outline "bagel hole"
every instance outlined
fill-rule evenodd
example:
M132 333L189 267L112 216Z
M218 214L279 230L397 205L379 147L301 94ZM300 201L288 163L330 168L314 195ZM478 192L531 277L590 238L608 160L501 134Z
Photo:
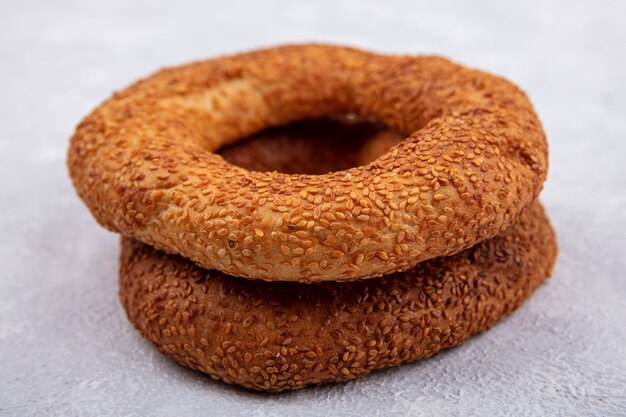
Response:
M230 163L254 171L276 171L289 174L321 175L364 165L376 159L405 138L401 135L391 130L382 124L361 119L352 114L346 114L322 118L296 121L286 125L269 128L219 149L217 153Z

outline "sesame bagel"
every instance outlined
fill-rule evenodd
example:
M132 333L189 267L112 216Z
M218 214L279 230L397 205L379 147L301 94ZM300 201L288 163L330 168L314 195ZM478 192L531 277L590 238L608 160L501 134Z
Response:
M261 282L229 277L218 271L208 271L181 257L165 254L135 240L123 237L120 273L120 297L129 319L141 335L153 343L158 350L184 365L209 374L212 378L256 390L275 391L301 388L310 384L351 380L376 369L393 366L431 356L442 349L458 345L471 336L488 328L515 309L549 276L556 254L555 237L541 206L535 202L522 214L517 223L501 234L454 255L422 262L413 269L380 278L343 283L328 282L313 284L286 282Z
M129 318L136 328L161 351L187 366L209 373L212 377L258 390L277 391L304 387L308 384L353 379L372 370L432 355L439 350L459 343L515 309L549 275L556 252L554 235L538 203L534 203L516 224L501 235L451 257L434 259L420 264L413 270L387 277L341 284L328 282L319 284L277 283L254 282L225 276L222 272L205 270L182 258L165 254L131 239L123 239L120 272L120 297ZM374 159L401 140L397 135L360 121L317 120L269 130L219 151L227 161L251 170L264 171L280 168L282 172L308 172L316 174L345 165L342 158L355 164L363 164ZM345 143L337 147L337 138L343 138Z
M540 192L547 170L547 147L544 132L528 98L519 88L504 79L433 56L388 56L328 45L296 45L249 52L163 70L115 94L80 123L71 141L68 164L76 189L97 220L107 228L171 253L179 254L203 266L237 276L274 281L347 281L407 270L423 260L459 252L508 228ZM255 172L230 164L213 151L263 129L298 120L342 113L374 120L405 136L403 141L376 160L362 166L320 175Z

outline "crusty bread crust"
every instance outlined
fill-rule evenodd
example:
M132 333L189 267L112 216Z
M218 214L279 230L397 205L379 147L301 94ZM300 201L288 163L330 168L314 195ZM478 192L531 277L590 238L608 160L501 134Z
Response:
M219 58L160 71L114 95L79 124L71 141L68 163L74 186L97 220L109 229L231 275L277 281L348 281L406 270L427 259L459 252L508 228L540 192L547 170L547 147L543 129L525 93L507 80L433 56L385 56L349 48L324 45L292 45ZM335 113L351 113L381 122L408 137L380 158L362 166L318 176L252 171L230 164L212 151L264 128Z
M556 255L555 236L540 205L535 203L526 210L517 223L501 234L455 255L422 262L412 270L379 278L343 283L306 284L289 282L260 282L227 276L218 271L208 271L181 257L165 254L135 240L123 238L120 273L120 298L130 320L140 333L166 355L191 368L207 373L213 378L256 390L275 391L301 388L309 384L350 380L379 368L393 366L431 356L442 349L457 345L478 332L485 330L518 307L550 274Z
M554 235L539 203L534 203L515 225L499 236L453 256L426 261L410 271L382 278L344 283L303 284L254 282L203 269L180 257L167 255L131 239L123 239L120 272L120 297L130 320L140 332L160 350L183 364L205 372L216 378L257 390L274 391L299 388L314 383L349 380L372 370L426 357L444 348L456 345L475 333L485 329L517 307L549 274L556 254ZM349 164L362 165L376 158L401 139L392 132L360 121L320 120L292 124L284 128L269 130L219 151L231 163L256 171L279 169L285 172L306 171L316 175ZM341 137L346 143L337 145Z

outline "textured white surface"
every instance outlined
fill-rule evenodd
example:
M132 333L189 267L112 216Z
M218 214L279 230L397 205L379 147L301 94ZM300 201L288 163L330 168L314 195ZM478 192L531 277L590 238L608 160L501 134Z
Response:
M486 2L344 1L227 2L125 1L56 2L42 1L0 2L0 300L0 414L10 416L41 415L191 416L196 415L381 415L626 415L626 86L626 3L619 1ZM513 316L468 343L423 362L377 373L352 383L308 389L297 393L268 396L250 393L218 383L168 361L146 344L127 323L116 297L118 238L98 227L73 192L64 165L65 151L75 123L114 90L163 66L264 45L302 40L336 41L388 52L438 53L509 77L529 92L544 123L551 145L551 171L543 197L560 239L561 254L552 279Z

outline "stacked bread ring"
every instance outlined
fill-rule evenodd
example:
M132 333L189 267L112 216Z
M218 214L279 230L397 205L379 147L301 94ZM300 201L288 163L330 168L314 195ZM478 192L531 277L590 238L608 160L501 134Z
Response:
M278 391L324 382L349 380L377 369L427 357L444 348L457 345L514 310L549 275L557 253L555 236L537 198L547 173L547 144L541 125L525 93L506 80L435 57L385 56L343 47L323 45L294 45L229 56L161 71L114 95L79 124L71 142L67 165L79 195L102 225L123 235L120 274L120 297L131 323L161 351L180 362L222 380L257 390ZM332 119L297 122L328 116Z

